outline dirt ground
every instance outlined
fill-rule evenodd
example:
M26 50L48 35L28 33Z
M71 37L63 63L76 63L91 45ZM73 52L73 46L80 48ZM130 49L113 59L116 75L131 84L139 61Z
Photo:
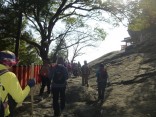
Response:
M68 85L66 91L67 95L66 99L67 98L66 110L63 113L61 117L75 117L79 116L75 114L77 107L83 107L85 104L86 106L86 101L83 99L85 98L84 95L88 92L88 88L86 87L82 87L81 84L81 77L77 77L79 78L72 78L68 79ZM51 117L53 116L52 99L52 95L50 96L46 95L46 93L43 93L45 94L42 100L40 97L39 99L38 95L40 87L40 84L33 89L34 94L33 99L34 99L33 106L33 117ZM17 109L16 110L16 117L28 117L32 116L32 109L31 96L28 96L22 104L18 105ZM90 85L95 87L95 83L91 83L90 81ZM83 91L86 90L86 92ZM94 91L95 93L97 92L95 91ZM87 99L85 100L90 100L88 99ZM94 99L92 100L97 100L95 99ZM80 94L81 96L78 95ZM45 91L46 92L46 88ZM82 96L81 94L82 92ZM82 104L83 106L81 106ZM77 103L79 104L76 104Z
M90 87L81 86L81 77L75 78L71 78L68 80L68 84L66 92L66 102L67 100L66 108L61 117L156 117L156 110L155 112L156 104L156 68L156 53L150 50L147 54L144 49L139 53L135 51L128 53L124 52L112 53L98 59L89 64L92 70L89 81ZM52 117L53 115L52 101L52 97L45 96L43 100L39 100L38 95L39 86L34 88L33 117ZM101 62L107 64L106 67L108 72L110 85L106 89L104 102L97 101L97 91L95 73L97 66ZM24 102L23 104L16 109L16 117L31 117L31 106L30 99L31 101L30 95Z

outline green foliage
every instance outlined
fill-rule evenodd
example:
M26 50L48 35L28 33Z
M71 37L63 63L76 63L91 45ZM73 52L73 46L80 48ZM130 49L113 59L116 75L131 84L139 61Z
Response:
M0 18L1 16L0 20L1 24L0 22L0 38L2 39L3 38L13 36L11 37L15 36L15 32L16 34L17 29L15 25L17 25L16 21L17 21L16 17L15 12L14 12L11 10L5 7L1 7L0 10Z
M104 29L96 27L94 30L97 35L97 38L99 38L99 40L104 40L105 39L107 34L106 33L104 30Z
M19 53L19 57L20 61L19 64L22 65L30 65L31 63L40 64L41 62L41 60L37 54L35 49L31 46L29 45L24 41L20 41ZM14 52L13 49L14 51L15 45L15 40L8 38L4 39L2 39L0 45L0 50L9 50Z
M133 6L131 10L130 20L129 29L134 31L138 31L143 30L150 27L156 26L156 9L155 4L156 6L156 1L154 0L141 0L137 3L133 4Z
M67 48L72 46L76 44L77 43L85 45L92 45L95 43L89 44L94 41L102 40L105 38L106 34L102 29L98 28L94 29L93 31L90 27L89 29L89 24L86 23L88 19L91 19L97 21L103 21L108 22L109 18L104 15L103 16L103 12L108 13L110 17L114 17L114 19L110 21L111 23L115 21L117 23L113 23L116 24L123 19L121 15L117 15L124 13L122 12L123 8L121 3L120 0L105 0L107 1L99 0L20 0L16 1L8 0L7 2L9 3L7 7L13 9L11 10L14 12L7 16L11 17L11 15L16 16L17 16L18 12L23 14L23 19L27 18L26 19L22 24L27 26L32 29L32 28L40 34L41 39L35 41L30 38L26 36L21 38L31 45L36 48L39 52L38 52L42 59L43 59L47 58L49 50L50 45L55 45L59 46L59 36L62 35ZM57 22L61 21L64 21L65 26L66 30L60 29L57 28L59 27L55 27ZM12 31L17 31L17 29L13 29L17 26L17 20L15 16L15 18L13 21L15 21L16 24L9 26L14 26L11 28L7 28L13 30L8 33L17 34ZM56 47L56 48L53 53L60 51L60 49L64 50L64 47ZM66 42L72 43L74 39L76 41L70 45ZM57 32L54 30L56 29L60 30ZM23 33L25 27L22 30ZM29 20L29 22L26 21ZM77 34L79 35L74 35ZM15 35L14 38L16 37ZM30 51L31 53L31 48Z
M14 42L15 40L10 38L6 38L4 39L0 39L0 43L1 41L0 46L0 50L12 50L10 51L14 50Z
M30 45L28 45L25 41L21 41L19 50L19 54L20 64L23 65L30 65L31 63L40 64L41 62L41 60L37 54L35 49Z
M147 19L144 18L140 19L142 18L137 18L134 20L133 21L130 25L129 23L129 29L134 31L138 31L143 30L149 27L150 25Z
M13 6L9 5L5 5L3 3L1 7L0 5L0 22L0 50L9 50L14 52L15 48L15 42L17 31L18 24L17 13L15 9L13 11ZM36 63L40 63L40 60L38 56L37 58L37 54L35 48L34 48L26 43L27 42L21 41L20 44L19 51L19 55L20 63L18 64L23 64L27 65L35 62ZM27 23L27 19L23 20L22 28L22 32L24 30Z
M72 25L77 22L77 18L72 17L68 17L62 21L66 22L67 25Z

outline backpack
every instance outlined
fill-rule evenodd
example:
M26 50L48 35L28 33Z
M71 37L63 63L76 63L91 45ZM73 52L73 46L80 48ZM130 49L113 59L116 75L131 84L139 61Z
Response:
M44 67L43 65L40 71L40 75L44 77L48 77L49 71L49 66L48 65L44 65Z
M106 70L99 70L98 75L98 81L107 81L108 75Z
M53 79L53 83L58 84L65 84L66 80L64 73L64 66L60 65L56 65L54 69L53 76L52 81Z
M4 110L4 104L2 101L2 97L0 97L0 117L4 117L4 112L5 108ZM3 70L0 70L0 76L9 71L6 69ZM0 83L0 89L1 87L0 92L3 90L5 90L1 82ZM4 102L5 102L6 98L5 98ZM1 89L2 89L2 90L1 91ZM7 97L7 96L6 95L6 97Z

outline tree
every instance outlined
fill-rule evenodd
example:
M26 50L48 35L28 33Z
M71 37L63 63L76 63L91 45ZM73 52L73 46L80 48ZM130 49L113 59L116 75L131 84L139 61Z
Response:
M50 45L52 45L51 42L55 43L55 42L58 38L60 34L56 35L54 26L55 27L57 23L62 21L65 19L73 17L76 19L79 17L79 18L83 18L88 19L93 18L96 20L100 20L109 22L109 18L107 17L102 17L102 12L110 13L112 15L110 16L115 18L113 19L120 21L122 20L122 15L120 15L124 12L122 11L123 7L122 4L120 4L118 0L116 1L110 1L103 2L99 0L98 1L94 0L68 0L32 0L31 3L31 7L27 8L24 13L27 18L32 24L31 26L40 34L41 38L40 42L38 43L33 42L29 40L24 40L31 44L37 48L38 48L39 55L40 55L42 59L46 59L48 55Z
M11 4L8 0L8 2L2 2L1 7L1 17L2 17L1 21L5 23L3 24L1 24L0 29L2 30L1 33L3 33L2 36L3 39L6 35L8 37L10 36L15 38L16 39L15 48L15 55L18 57L19 42L22 28L23 28L22 25L22 14L21 9L19 4L20 2L20 0L16 1L17 0L13 1L12 2ZM15 27L16 26L18 27ZM9 35L10 34L12 35Z
M32 63L39 64L41 63L41 59L39 58L37 53L36 52L35 48L34 48L30 45L25 42L26 41L21 41L19 48L19 58L20 60L19 64L22 65L30 65ZM0 50L9 50L11 51L15 49L15 46L13 41L15 41L15 40L7 38L3 40L1 40L0 46Z
M0 26L0 39L9 38L11 37L12 39L16 37L15 32L16 34L17 28L17 24L16 20L17 21L15 13L13 10L4 5L1 5L0 8L0 23L1 21Z
M20 0L12 2L8 0L7 2L5 1L3 2L2 0L0 3L0 22L0 42L1 40L0 46L0 50L15 50L16 56L18 55L18 48L19 48L20 52L19 58L20 60L20 64L23 64L28 65L31 63L41 63L41 61L36 52L35 48L32 46L28 44L23 41L21 41L21 45L19 45L17 44L20 44L15 40L19 40L19 38L26 38L30 40L32 40L32 36L31 35L27 33L26 26L27 22L25 18L24 20L24 16L19 22L18 15L19 17L19 12L24 11L21 9L24 9L24 2L20 1ZM23 4L21 8L20 5L22 4ZM17 45L20 46L18 47L17 46ZM21 33L22 30L22 35ZM35 41L34 39L33 41Z
M154 0L139 0L141 1L137 1L129 2L127 6L130 6L127 8L130 12L128 13L129 19L129 30L138 31L140 31L146 29L150 27L155 27L156 25L156 9L155 4L156 6L156 1Z
M76 38L76 43L72 46L73 50L73 55L71 61L72 64L73 62L74 61L76 57L83 55L85 53L82 53L82 50L89 47L95 47L97 46L99 41L101 42L101 41L105 39L106 35L106 32L99 28L94 28L94 30L93 32L90 28L90 30L85 32L86 31L76 33L75 40Z
M23 38L21 39L32 45L37 49L39 56L41 56L42 60L46 59L48 57L49 49L50 45L56 45L57 40L58 40L60 35L67 35L66 30L60 34L56 33L57 24L65 20L70 19L70 22L72 22L72 19L76 21L73 22L77 22L81 20L78 19L84 19L80 21L82 21L85 25L85 22L89 19L93 19L95 20L109 22L107 23L113 22L114 25L117 25L117 22L121 21L123 18L124 14L123 9L124 11L124 6L121 2L120 0L115 0L117 1L111 0L106 1L100 0L49 0L20 0L16 1L10 0L5 1L5 5L7 1L7 5L13 6L12 10L18 14L22 13L22 18L26 17L29 21L29 28L33 29L38 32L40 36L40 40L35 41L30 38ZM79 43L79 39L78 41L66 47L70 47L75 44ZM64 38L66 43L67 45L67 41L69 38ZM107 15L103 15L103 12L107 13ZM111 17L111 21L109 17L109 15ZM72 37L70 39L72 42ZM65 22L63 23L67 23L69 22Z
M68 33L66 37L66 41L68 41L67 47L69 47L73 46L73 56L71 62L73 62L75 58L83 54L82 52L81 54L81 50L88 47L96 47L97 43L97 42L102 41L104 40L106 36L106 31L105 33L104 29L100 28L99 24L98 26L88 26L90 25L89 21L88 23L86 22L85 24L85 20L87 19L76 18L76 19L72 17L65 19L66 25L66 29L70 29L68 31Z

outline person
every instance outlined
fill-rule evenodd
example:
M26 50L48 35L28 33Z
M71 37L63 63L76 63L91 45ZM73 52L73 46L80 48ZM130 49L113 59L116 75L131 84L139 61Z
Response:
M78 75L78 64L74 62L73 65L73 74L76 78Z
M64 110L65 106L65 100L66 102L65 97L66 99L65 95L66 85L67 85L68 73L67 69L64 65L64 61L63 57L58 57L56 64L53 69L51 75L52 73L51 78L52 82L51 87L53 98L53 102L54 116L60 116L62 111Z
M89 87L88 79L90 74L90 71L86 60L85 59L84 64L81 68L82 82L82 86L88 85L86 86Z
M70 79L71 77L72 71L72 67L70 62L67 63L68 76Z
M81 65L79 61L78 62L78 76L82 75L81 74Z
M104 64L102 63L100 63L99 68L96 73L97 80L98 94L98 100L104 101L102 100L104 100L104 96L105 90L107 84L108 74L105 68L104 69Z
M42 98L45 87L47 86L47 94L50 95L50 80L49 76L50 64L49 65L50 61L51 60L47 59L43 61L43 65L40 70L39 74L41 78L41 86L39 94L40 97Z
M15 54L9 51L5 50L6 51L0 51L0 73L1 71L0 80L0 85L1 83L0 90L0 98L2 101L3 105L4 113L0 113L1 114L0 117L5 117L7 116L12 117L14 116L14 112L15 106L13 109L13 105L11 105L13 101L17 103L22 103L24 100L28 95L30 91L30 88L34 86L35 84L35 80L33 79L29 79L27 83L27 85L22 91L22 89L19 82L17 77L16 76L13 72L9 71L12 67L13 66L17 64L18 62L16 58ZM10 100L11 99L13 100Z

